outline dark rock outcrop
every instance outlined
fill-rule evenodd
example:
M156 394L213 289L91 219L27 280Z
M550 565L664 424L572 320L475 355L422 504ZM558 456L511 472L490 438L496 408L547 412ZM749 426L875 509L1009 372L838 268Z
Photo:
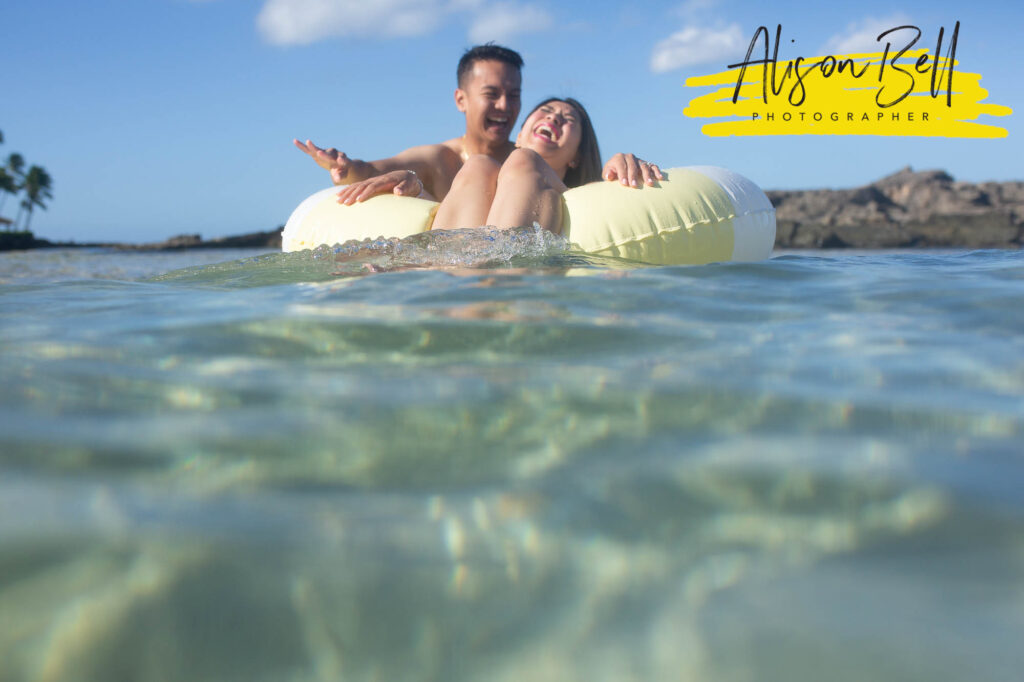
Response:
M36 239L33 233L28 231L9 232L0 232L0 251L29 249L49 245L45 240Z
M117 244L116 248L127 250L173 250L223 248L256 248L281 249L281 238L282 226L275 230L251 233L243 235L205 240L198 234L185 234L175 236L161 242L138 244Z
M280 249L282 226L274 230L208 240L203 240L199 234L188 234L178 235L160 242L138 244L122 243L107 243L53 242L35 237L31 233L25 232L20 233L0 232L0 250L18 250L38 248L109 248L128 251L149 251L224 248L255 248Z
M782 248L896 248L921 247L1020 248L1024 234L1024 182L988 182L979 184L955 181L946 171L934 170L916 172L908 167L864 187L840 190L770 191L766 194L776 208L777 228L776 246Z

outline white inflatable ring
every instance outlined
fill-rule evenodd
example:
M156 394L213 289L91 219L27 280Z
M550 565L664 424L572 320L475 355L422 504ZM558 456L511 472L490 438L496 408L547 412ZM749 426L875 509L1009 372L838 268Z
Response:
M565 216L562 234L583 251L656 264L698 264L729 261L754 261L769 258L775 241L775 211L763 191L747 179L726 169L704 166L667 169L666 178L654 187L629 188L614 182L598 182L571 189L564 194ZM350 206L336 203L337 186L319 191L301 203L290 216L282 234L283 250L288 252L370 238L405 237L428 230L438 206L436 202L385 194Z

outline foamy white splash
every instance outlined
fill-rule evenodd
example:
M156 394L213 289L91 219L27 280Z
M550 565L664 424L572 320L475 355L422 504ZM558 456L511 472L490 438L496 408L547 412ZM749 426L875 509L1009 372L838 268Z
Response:
M492 227L452 230L435 230L403 238L353 240L334 247L330 251L339 265L339 274L357 274L367 272L422 267L478 267L488 265L506 264L517 258L541 258L567 253L570 247L568 240L535 224L530 227L500 229ZM321 258L327 254L319 248L315 253Z

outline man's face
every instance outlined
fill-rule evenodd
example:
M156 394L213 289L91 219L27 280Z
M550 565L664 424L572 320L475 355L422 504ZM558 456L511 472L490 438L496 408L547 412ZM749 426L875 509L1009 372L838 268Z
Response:
M503 62L488 60L474 62L472 69L466 76L462 87L456 90L455 98L458 109L466 114L466 135L492 144L498 144L507 142L519 113L521 105L521 76L519 70Z

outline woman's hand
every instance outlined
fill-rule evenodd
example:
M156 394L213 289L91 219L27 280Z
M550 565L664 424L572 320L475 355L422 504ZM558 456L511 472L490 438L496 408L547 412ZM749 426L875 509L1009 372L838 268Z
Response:
M617 153L606 163L601 175L608 181L620 180L621 184L638 188L640 181L649 186L653 186L656 180L665 179L658 165L640 159L632 154Z
M338 192L338 202L347 205L363 201L375 195L391 192L397 195L416 197L423 193L424 187L422 182L414 171L408 170L397 170L354 183L350 184Z

